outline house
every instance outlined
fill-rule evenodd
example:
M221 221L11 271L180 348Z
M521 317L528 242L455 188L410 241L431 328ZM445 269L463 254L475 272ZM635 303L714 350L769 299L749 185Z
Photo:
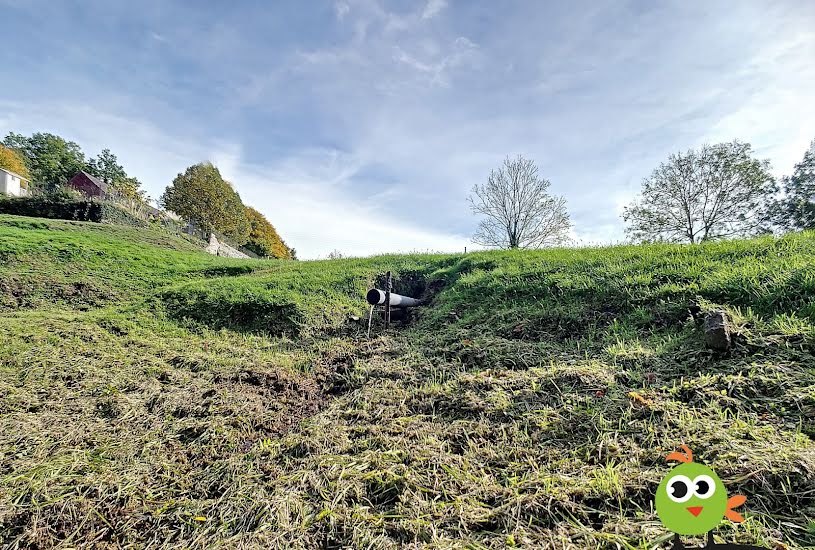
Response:
M28 186L30 182L29 180L15 173L0 167L0 193L16 197L28 195Z
M96 197L101 199L105 198L108 193L108 185L96 177L84 171L80 171L71 178L67 183L68 186L77 190L89 197Z

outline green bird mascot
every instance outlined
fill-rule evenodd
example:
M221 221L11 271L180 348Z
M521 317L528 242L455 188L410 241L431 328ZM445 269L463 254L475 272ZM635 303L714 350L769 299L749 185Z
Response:
M675 547L682 548L678 535L700 535L708 533L708 545L712 546L712 530L718 526L724 516L734 522L741 522L745 519L732 509L744 504L746 496L736 495L728 498L726 489L717 474L710 467L694 462L691 450L682 444L683 453L673 452L667 456L666 461L677 461L681 463L672 469L661 482L658 488L655 501L657 513L664 526L675 533Z

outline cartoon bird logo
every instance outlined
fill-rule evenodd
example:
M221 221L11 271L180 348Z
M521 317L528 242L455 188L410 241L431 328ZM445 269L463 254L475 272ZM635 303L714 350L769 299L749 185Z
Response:
M664 526L678 535L702 535L717 527L723 516L735 522L741 522L745 519L732 509L746 502L746 496L736 495L728 498L725 487L714 471L707 466L694 462L691 450L687 446L681 445L684 454L674 451L666 457L666 461L679 461L681 464L672 469L661 482L658 488L655 501L657 513Z

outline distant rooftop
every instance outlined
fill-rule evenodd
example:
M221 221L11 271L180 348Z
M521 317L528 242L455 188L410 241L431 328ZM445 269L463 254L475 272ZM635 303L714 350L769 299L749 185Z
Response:
M31 180L20 175L16 173L1 167L0 166L0 171L2 171L18 178L27 182L30 182Z
M83 170L79 172L85 175L88 179L103 191L107 191L108 185L103 181L89 173Z

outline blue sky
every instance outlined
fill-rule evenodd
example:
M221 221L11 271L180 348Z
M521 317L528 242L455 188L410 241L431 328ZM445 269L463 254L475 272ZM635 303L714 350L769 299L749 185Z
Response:
M555 193L567 196L577 243L616 242L624 238L620 209L635 196L643 177L671 153L706 143L738 138L752 143L758 155L771 160L775 175L789 173L815 135L815 1L636 1L508 2L436 0L399 1L351 0L295 2L44 1L0 0L5 41L0 53L0 133L50 131L78 142L89 155L109 146L155 198L186 165L205 160L215 162L247 202L262 211L303 258L321 257L336 249L348 254L419 250L461 251L477 225L465 202L469 191L508 155L522 154L535 160Z

